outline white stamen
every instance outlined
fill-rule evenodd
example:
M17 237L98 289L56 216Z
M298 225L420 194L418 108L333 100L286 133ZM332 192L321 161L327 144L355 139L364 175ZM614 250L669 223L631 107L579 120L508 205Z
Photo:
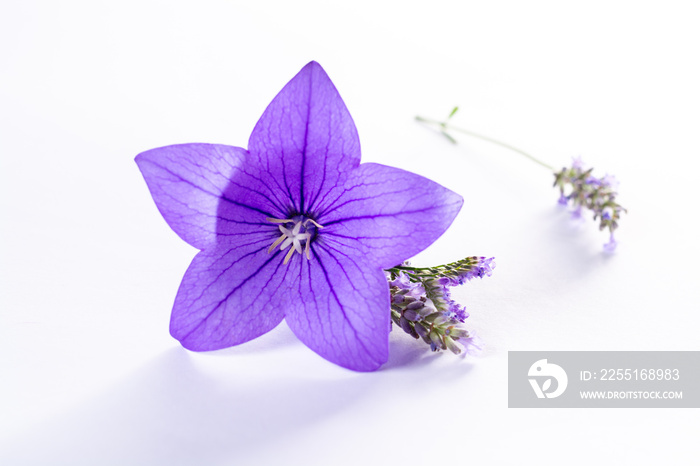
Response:
M266 220L271 222L274 223L278 223L282 224L287 223L294 223L294 221L290 219L279 219L267 217Z
M308 228L313 228L311 224L318 228L324 227L311 219L301 216L297 216L291 219L286 219L266 218L272 223L277 224L281 234L268 249L269 254L278 246L283 251L289 248L283 262L285 265L289 262L295 251L309 260L311 257L310 244L315 233ZM290 227L283 226L290 223L294 225Z
M291 248L289 252L286 256L283 262L283 264L287 264L291 258L295 250L294 248Z
M277 246L286 238L286 235L282 235L272 244L268 250L268 254L272 252L275 248Z
M306 219L305 223L311 222L313 224L319 229L324 228L324 227L313 220L311 219Z

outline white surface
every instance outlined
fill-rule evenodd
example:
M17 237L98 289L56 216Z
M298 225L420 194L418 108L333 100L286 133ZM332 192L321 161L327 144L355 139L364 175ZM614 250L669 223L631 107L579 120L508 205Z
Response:
M0 21L0 463L93 465L310 464L446 464L687 464L697 456L698 410L516 410L507 408L507 350L699 350L697 185L700 90L698 7L694 2L353 2L68 2L4 1ZM469 360L427 353L422 345L393 332L390 363L377 373L357 374L331 365L300 344L284 326L247 345L207 354L189 353L167 334L170 308L181 277L195 252L170 231L156 209L132 158L142 150L175 143L211 142L245 146L254 123L279 89L311 58L320 62L335 82L358 126L365 159L420 172L464 195L467 203L451 230L413 263L435 264L473 254L497 256L498 269L492 278L466 285L456 292L473 316L469 320L488 346L482 357ZM412 120L415 113L440 118L456 103L462 107L455 123L507 141L560 166L579 154L602 174L610 171L621 180L619 201L630 209L619 230L620 249L612 258L601 253L606 238L590 220L576 224L558 207L547 171L496 146L464 138L456 148Z

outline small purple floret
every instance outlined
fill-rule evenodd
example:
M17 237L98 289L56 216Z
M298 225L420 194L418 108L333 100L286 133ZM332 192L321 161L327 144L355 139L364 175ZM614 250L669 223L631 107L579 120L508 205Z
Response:
M482 353L484 345L482 339L473 333L471 333L469 337L465 338L461 338L457 341L463 346L465 355L477 356Z
M619 182L615 176L613 175L606 174L601 180L601 184L604 186L608 187L613 190L617 189L619 185Z
M608 253L612 253L616 250L617 246L617 243L612 233L610 236L609 242L604 244L604 250Z
M480 257L479 262L468 271L460 276L458 282L455 284L462 284L476 277L481 278L485 276L491 276L496 265L494 257L488 258L484 257Z
M405 296L410 296L416 299L425 294L425 291L423 287L420 282L414 282L410 281L408 275L402 272L401 272L395 280L389 282L389 287L397 287L402 290L406 290Z

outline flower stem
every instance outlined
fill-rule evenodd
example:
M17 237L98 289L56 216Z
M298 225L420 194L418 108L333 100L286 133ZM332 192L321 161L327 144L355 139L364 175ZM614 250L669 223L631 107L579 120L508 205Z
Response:
M401 272L407 272L410 276L414 276L424 278L429 278L443 276L452 276L467 272L482 262L485 258L477 256L470 256L461 260L450 263L432 267L414 267L404 264L393 267L385 270L393 275L397 275Z
M439 126L443 134L454 143L456 142L447 132L447 130L451 130L498 145L505 148L520 154L526 157L532 161L552 171L556 171L553 167L520 149L503 142L468 130L450 125L445 121L441 121L425 118L420 116L416 116L416 120L420 122Z

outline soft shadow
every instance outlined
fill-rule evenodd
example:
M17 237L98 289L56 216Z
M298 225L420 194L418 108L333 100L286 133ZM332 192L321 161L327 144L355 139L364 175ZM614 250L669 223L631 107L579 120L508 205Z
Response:
M585 217L578 219L572 218L571 212L559 205L555 205L550 209L545 210L534 222L546 240L548 248L543 254L549 256L549 260L571 265L567 267L559 267L558 270L564 272L567 278L577 278L590 274L615 256L603 251L603 245L607 240L607 233L598 231L597 223L588 218L588 212L584 212Z
M272 449L291 437L303 440L305 432L338 417L351 416L365 406L383 406L389 403L404 402L402 396L412 397L412 393L429 392L446 383L453 383L470 373L475 362L448 354L431 353L424 343L413 340L397 332L392 332L390 361L376 373L357 373L340 369L320 374L289 370L279 375L280 364L255 365L249 358L257 357L231 350L212 353L206 358L178 347L168 350L103 392L28 432L21 433L0 450L3 464L22 465L158 465L252 464L260 451ZM288 345L291 332L283 327L269 338L263 338L255 350L265 352ZM272 357L285 358L285 350L274 355L268 354L260 360ZM396 392L397 387L411 387L410 391Z
M424 366L433 363L443 355L440 353L435 353L431 352L426 344L421 340L416 340L407 335L401 334L400 329L393 328L390 338L390 344L389 361L379 370L384 371L388 371L399 368ZM396 334L400 334L397 338Z
M410 383L413 389L418 389L415 381L420 380L427 385L452 382L469 374L478 362L478 358L471 356L455 355L448 351L432 352L422 340L415 340L397 331L393 331L390 340L390 357L388 362L380 369L379 374L395 374L400 371L400 377Z
M377 382L377 377L350 374L335 380L304 378L276 378L271 374L242 374L241 380L222 380L206 374L193 361L192 355L182 348L175 348L168 351L123 381L102 394L40 427L17 438L12 444L9 457L4 452L2 456L12 461L6 464L135 465L181 465L230 463L261 448L267 448L276 439L349 409L367 393L369 387Z

